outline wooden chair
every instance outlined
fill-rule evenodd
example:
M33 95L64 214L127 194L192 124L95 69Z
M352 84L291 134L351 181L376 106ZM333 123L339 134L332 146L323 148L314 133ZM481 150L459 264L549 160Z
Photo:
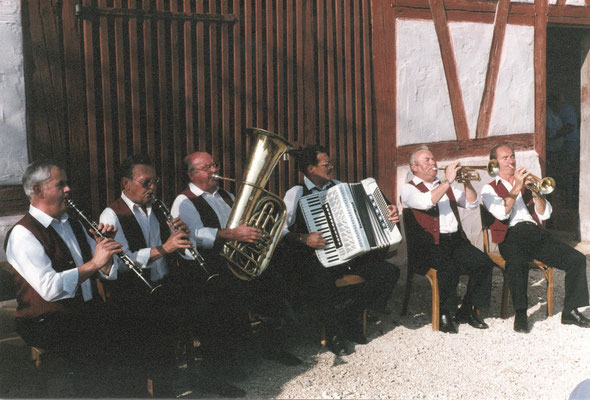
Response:
M491 251L490 248L489 229L494 220L494 218L484 206L480 204L480 211L482 226L484 251L493 262L502 269L504 277L502 293L501 314L501 318L507 318L508 311L509 297L510 293L506 277L506 263L498 251ZM543 272L547 283L547 316L553 316L553 289L554 285L553 274L553 268L550 267L538 260L533 260L530 264L530 268L537 268Z
M412 287L414 274L421 274L416 271L417 262L416 259L416 251L418 251L416 245L418 239L407 234L408 230L408 224L417 224L411 210L404 207L402 214L403 221L407 246L407 255L408 261L406 283L402 308L401 315L407 315L407 313ZM431 307L432 313L432 331L439 331L440 299L439 288L436 269L430 267L424 275L430 283L432 294L432 303Z
M335 281L335 286L339 288L360 284L364 283L365 281L361 276L352 274L346 274L340 278ZM367 320L367 311L365 308L362 315L362 330L363 336L366 336ZM322 324L321 329L321 344L324 348L327 344L326 332L326 328L325 324Z

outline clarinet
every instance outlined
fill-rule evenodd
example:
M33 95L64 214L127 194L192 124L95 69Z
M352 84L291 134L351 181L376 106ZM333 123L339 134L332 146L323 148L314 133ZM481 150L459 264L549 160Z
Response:
M219 275L218 273L211 273L209 269L205 260L195 247L191 245L187 250L188 250L190 254L199 265L206 275L208 281L215 277ZM173 218L169 210L165 204L159 199L152 195L151 196L152 206L157 209L159 209L174 231L174 232L178 232L178 228L174 225Z
M161 287L161 285L153 286L143 275L140 269L136 266L134 262L127 254L123 253L116 254L123 263L132 271L136 274L149 289L149 293L150 295L157 289ZM82 220L94 231L95 235L101 239L105 239L106 237L98 228L98 224L90 219L74 204L72 200L68 198L65 200L68 207L75 211L81 220Z

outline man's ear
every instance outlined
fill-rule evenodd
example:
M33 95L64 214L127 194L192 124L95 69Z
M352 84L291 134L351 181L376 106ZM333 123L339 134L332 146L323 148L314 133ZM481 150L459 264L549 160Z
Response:
M306 169L306 175L309 177L312 172L312 169L316 167L313 165L308 165Z
M33 191L35 195L39 195L40 194L42 190L41 185L40 183L35 183L32 187Z
M121 182L122 191L123 189L124 191L129 184L129 179L126 177L122 177Z

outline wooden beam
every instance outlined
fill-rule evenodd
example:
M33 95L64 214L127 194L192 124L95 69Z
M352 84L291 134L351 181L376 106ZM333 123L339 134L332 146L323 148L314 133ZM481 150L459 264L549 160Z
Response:
M510 0L499 0L497 6L496 14L487 70L486 79L479 111L476 132L476 138L487 137L494 103L495 93L499 72L507 21L511 3Z
M509 145L518 151L525 150L532 150L534 147L535 135L532 133L518 134L496 136L492 136L481 139L465 141L467 142L454 141L426 143L436 157L438 161L447 160L454 160L460 158L478 156L486 156L494 145L500 143L504 143ZM397 165L408 164L410 152L421 144L417 143L411 145L401 146L397 148Z
M373 0L371 9L373 46L373 66L375 95L374 99L376 142L378 144L374 150L377 165L376 177L386 197L390 199L396 199L396 165L397 161L396 146L396 78L397 74L396 55L396 11L387 0Z
M535 0L535 11L534 50L534 66L535 88L535 149L539 156L541 166L543 173L546 160L546 151L545 147L546 143L545 131L546 125L546 44L547 40L546 36L547 26L547 0Z
M469 140L469 132L463 98L458 75L458 70L454 53L453 45L444 7L444 0L430 0L432 16L439 43L443 65L447 83L452 112L456 133L456 137L461 141Z
M495 19L495 14L488 12L475 12L459 10L452 10L446 9L447 21L450 22L471 22L493 24ZM398 7L397 10L398 14L398 18L409 19L423 19L428 20L432 19L431 13L429 9L421 9L405 7ZM534 23L534 17L533 12L520 14L512 12L512 10L515 6L515 4L511 4L511 11L508 16L508 23L514 25L532 26Z

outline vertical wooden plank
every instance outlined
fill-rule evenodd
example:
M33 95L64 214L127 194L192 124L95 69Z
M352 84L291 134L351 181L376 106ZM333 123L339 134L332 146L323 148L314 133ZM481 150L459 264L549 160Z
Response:
M376 140L377 146L375 150L378 167L376 177L384 194L393 202L397 204L396 191L396 161L397 157L396 142L396 118L395 114L396 104L396 11L387 0L372 0L371 16L372 22L374 83L375 91Z
M362 62L363 62L362 53L362 47L363 43L362 38L362 21L363 15L360 8L359 0L353 0L353 10L352 15L354 32L352 37L353 43L354 79L354 119L350 119L354 122L353 129L355 136L355 149L354 157L356 168L355 181L358 181L366 176L365 162L371 157L364 153L364 145L367 137L370 133L365 131L363 125L363 109Z
M88 145L88 138L85 133L87 124L87 115L84 101L80 101L85 96L83 73L83 56L80 45L82 32L74 11L76 3L74 0L65 0L62 7L64 62L65 86L67 114L66 113L68 131L69 147L69 156L71 163L75 168L70 168L69 176L77 201L87 209L90 205L90 192L89 188L90 176ZM95 213L100 210L92 208Z
M221 60L221 79L223 83L221 93L221 122L222 144L225 153L223 159L224 167L223 171L231 171L235 154L232 144L231 131L231 93L230 89L231 85L228 84L231 80L229 64L230 55L229 38L229 26L223 25L221 28L221 52L220 56ZM221 6L221 13L229 13L229 9L228 0L223 0Z
M172 149L172 159L166 167L171 167L173 179L171 183L175 186L164 186L164 191L163 196L165 199L181 191L182 179L181 181L179 171L182 171L182 156L184 153L184 142L183 137L186 133L182 130L185 116L181 109L182 106L181 101L185 96L185 92L186 86L183 86L182 77L183 76L180 67L183 63L180 56L179 31L179 22L173 19L170 23L170 69L171 76L172 118L168 129L172 131L172 139L168 146L168 150ZM174 13L179 12L179 7L178 0L170 0L170 11Z
M218 27L214 24L209 24L209 51L210 55L209 60L209 70L210 100L211 140L211 153L215 159L220 160L222 154L225 155L219 144L219 136L221 132L221 123L219 111L219 95L218 91L219 77L219 70L218 31ZM209 13L218 13L218 0L209 0Z
M125 72L125 60L124 35L123 18L114 17L114 24L115 64L115 78L116 90L115 107L117 111L117 124L118 142L118 157L115 161L119 166L127 156L127 127L126 92L125 83L126 79ZM115 0L113 4L115 8L122 8L122 0Z
M286 52L287 68L286 72L287 86L287 133L288 131L287 140L291 143L296 143L296 131L297 127L296 112L297 105L296 98L296 85L295 81L296 67L296 55L294 45L295 38L294 33L296 29L294 22L295 17L294 4L294 0L286 0L286 16L287 20L286 27ZM305 144L300 140L297 142L301 145Z
M372 53L371 30L371 19L372 15L370 2L362 1L362 10L363 32L362 36L363 44L363 67L364 71L363 80L364 120L365 122L364 127L365 146L362 150L365 154L370 155L374 154L373 144L375 140L374 136L373 113L373 100L374 96L373 89L373 80L372 76L373 66L371 62ZM375 169L377 160L376 157L366 157L365 165L369 176L375 176ZM394 153L394 148L390 148L389 151ZM390 79L395 80L395 73ZM395 43L388 44L393 47Z
M548 0L535 0L534 50L534 65L535 87L535 149L539 156L541 167L543 172L545 171L546 159L546 136L545 132L546 126L546 70L547 18Z
M142 131L141 122L141 106L140 83L139 47L138 40L138 22L136 18L131 18L128 22L129 48L129 69L130 91L131 122L132 144L132 153L136 153L141 152ZM128 0L128 7L131 9L137 9L137 0Z
M443 65L446 77L454 123L458 141L465 141L469 140L469 134L465 110L455 57L443 0L429 0L433 20L439 43Z
M152 42L154 30L152 29L153 25L150 19L144 19L142 24L143 32L144 73L145 99L145 112L146 124L145 133L146 137L147 151L153 162L156 162L156 150L157 146L156 131L157 128L156 121L157 112L155 106L154 99L156 95L155 90L157 82L154 78L155 69L158 65L154 66L155 57ZM143 9L150 10L150 0L143 0ZM134 150L139 150L134 145Z
M99 19L99 37L100 59L100 71L102 95L102 112L103 116L102 121L104 140L104 147L103 151L104 161L104 169L103 173L106 180L106 185L105 189L107 197L107 203L114 201L118 195L118 190L114 190L115 183L114 180L114 164L115 162L113 153L114 149L112 103L113 97L111 87L111 61L109 44L108 19L102 15ZM101 7L107 7L107 0L99 0L98 5Z
M169 95L169 88L167 84L169 80L167 64L167 60L169 56L169 44L166 39L167 27L165 20L157 20L156 25L157 61L158 83L158 128L160 140L157 145L156 154L160 155L155 167L161 175L161 182L162 188L166 188L171 187L174 183L170 176L170 146L172 142L169 127L170 116ZM159 10L166 10L166 0L156 0L156 8Z
M344 70L345 104L345 114L343 119L344 123L344 138L346 145L346 159L347 171L346 180L350 182L356 181L356 176L355 153L354 149L356 144L355 138L354 121L354 82L353 69L356 61L353 60L352 49L352 36L357 32L352 31L352 21L351 0L345 0L343 8L343 22L344 28L343 32L344 52Z
M344 39L344 34L343 5L341 1L335 1L334 14L334 21L336 37L335 42L335 48L336 82L338 82L336 102L337 123L335 135L335 139L338 146L337 157L332 154L332 158L337 158L338 170L337 174L341 179L350 180L348 168L348 164L346 146L346 98L348 94L345 79L345 75Z
M86 113L88 121L87 133L88 141L88 147L90 182L89 180L90 189L91 209L97 211L101 205L100 202L100 192L98 182L99 165L98 162L99 151L97 143L98 136L97 127L96 105L95 92L96 94L95 77L95 65L93 31L93 22L89 20L82 20L84 54L86 105Z
M286 28L287 24L284 22L289 19L285 10L283 1L278 1L276 4L275 16L276 14L276 47L277 51L276 64L277 73L276 77L277 95L276 103L277 121L277 132L283 137L288 139L296 148L298 146L289 138L288 123L288 99L289 95L288 88L287 69ZM283 190L291 187L301 180L295 168L295 160L292 158L283 174L286 176L283 185Z
M325 45L326 41L326 2L322 0L316 1L317 7L317 17L316 26L317 34L316 38L317 44L317 66L318 88L317 104L318 126L318 140L320 144L326 144L327 140L327 131L326 116L327 112L326 101L327 93L326 88L327 76L328 72L325 65L327 57L327 50Z
M336 83L337 79L336 68L336 46L334 38L335 32L334 24L335 24L333 1L328 1L326 8L326 31L327 35L326 46L327 68L327 94L328 116L328 142L324 144L328 146L329 154L334 157L339 154L338 145L337 98Z
M204 152L208 151L207 145L209 132L207 128L206 119L207 105L205 101L206 97L205 71L206 67L205 62L205 26L201 23L197 23L195 28L196 44L196 63L197 69L196 73L197 81L197 103L198 143L198 151ZM198 0L196 3L196 13L202 13L204 9L204 0Z
M305 2L304 15L304 24L302 27L304 34L303 60L300 64L302 68L304 96L304 125L300 128L307 137L312 136L314 143L319 143L317 121L318 93L318 81L316 71L317 48L314 33L314 20L316 17L314 10L313 0L308 0Z
M305 140L305 134L304 130L305 122L305 113L306 109L305 105L304 88L304 84L305 76L303 75L305 62L304 47L304 10L302 1L295 1L295 22L294 26L295 42L295 51L294 66L296 83L296 130L295 134L298 140Z
M476 132L476 138L487 137L494 103L495 93L500 66L503 45L510 7L510 0L499 0L497 6L493 33L484 89L479 111Z
M233 0L233 13L240 22L233 25L232 31L233 37L233 85L234 89L233 94L233 100L234 108L233 116L234 120L233 133L235 161L234 176L236 176L235 171L243 171L243 138L244 127L242 123L243 92L242 77L243 65L241 57L241 43L242 39L241 28L242 24L241 22L243 17L240 9L242 0Z
M265 8L266 12L266 27L265 31L266 35L266 56L267 62L265 63L266 71L266 89L267 129L273 132L277 131L275 123L276 119L276 110L275 106L276 102L275 93L275 60L277 59L276 54L275 38L274 1L270 0L266 0L266 4Z
M255 73L254 85L255 97L254 103L255 111L255 125L262 128L266 127L264 122L265 118L265 94L264 89L265 67L265 48L263 47L264 29L264 21L262 0L255 0L254 11L255 40L253 44L253 48L255 68L254 67Z
M183 58L184 76L184 90L185 128L184 132L185 138L185 148L182 154L183 156L192 153L195 148L195 142L194 137L195 133L194 114L194 89L193 78L194 74L193 65L193 24L189 21L185 21L183 25L183 40L184 48ZM186 13L191 13L192 0L183 0L183 11Z

